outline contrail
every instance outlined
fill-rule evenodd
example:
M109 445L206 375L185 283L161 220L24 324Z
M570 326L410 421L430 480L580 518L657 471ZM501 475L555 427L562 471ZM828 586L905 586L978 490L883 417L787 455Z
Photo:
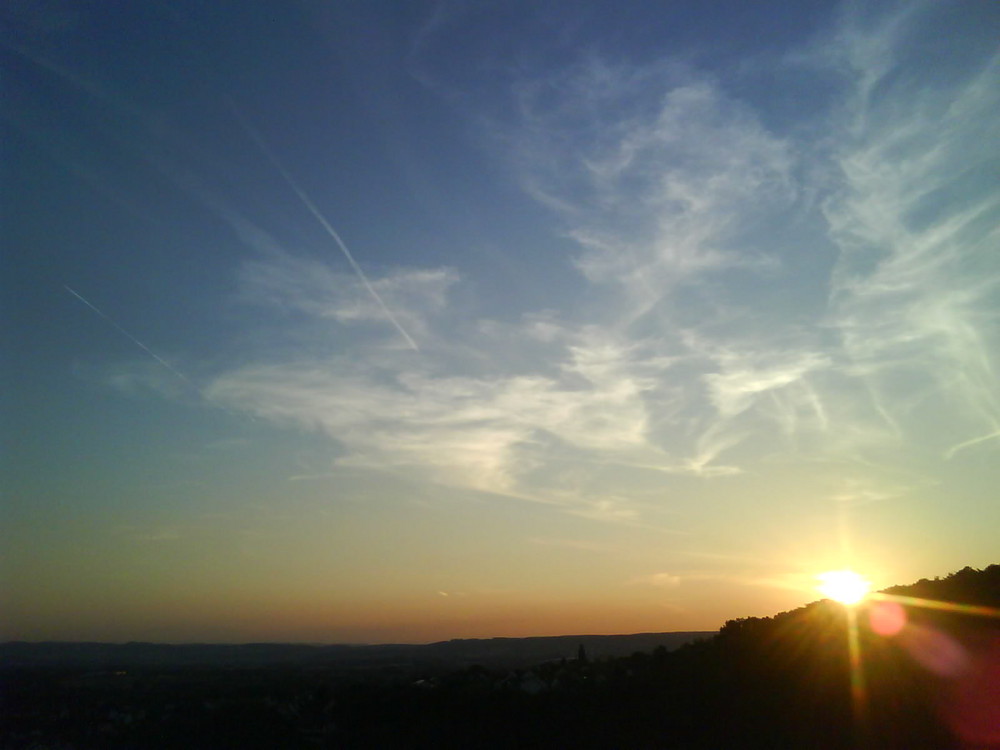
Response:
M118 331L139 347L172 373L200 394L200 389L186 376L175 368L134 336L127 331L111 318L77 292L65 284L64 288L71 294L92 310L111 325Z
M946 460L951 460L955 454L964 449L980 443L995 439L1000 438L1000 430L997 430L992 433L964 441L957 444L948 449L943 455Z
M419 347L378 294L344 242L337 232L306 193L298 184L269 148L259 133L243 117L231 99L229 104L238 122L285 180L305 206L339 247L348 262L371 296L376 302L389 320L413 350L420 351Z

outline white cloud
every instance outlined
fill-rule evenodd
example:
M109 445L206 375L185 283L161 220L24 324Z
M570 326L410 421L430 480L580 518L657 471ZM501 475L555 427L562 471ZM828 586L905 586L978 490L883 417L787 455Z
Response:
M552 75L520 78L513 88L517 119L493 121L526 189L556 213L563 235L577 241L576 276L555 282L576 285L585 304L565 310L520 310L503 322L456 311L449 294L464 283L450 268L395 269L370 282L404 327L421 338L421 355L397 351L381 311L354 275L270 247L242 269L243 297L288 314L276 327L291 341L217 377L208 396L273 422L320 432L344 448L336 463L410 474L446 484L550 502L591 518L636 522L644 512L637 493L601 484L619 468L707 478L734 476L764 456L808 457L869 454L874 446L904 446L907 439L937 440L943 456L994 447L1000 424L993 352L1000 350L989 301L1000 281L1000 268L992 261L999 205L988 183L997 135L997 61L930 84L898 74L900 48L921 18L908 11L865 27L849 25L815 57L844 74L845 98L829 105L828 127L776 136L747 101L739 101L711 76L671 62L639 67L605 64L593 57ZM813 305L783 298L803 288L813 291ZM925 428L938 419L948 424L939 437Z
M386 323L385 313L357 274L336 271L326 262L273 250L262 257L243 263L240 275L242 296L248 301L321 319L330 319L344 324L364 322ZM369 284L407 330L420 335L426 334L429 317L440 312L445 306L449 288L460 280L457 272L449 268L419 269L397 269L381 277L371 276Z
M252 366L220 376L208 391L212 398L275 422L319 430L348 447L341 464L423 472L438 481L492 491L531 493L518 485L519 473L536 465L544 453L538 438L543 434L581 451L622 452L646 446L647 416L642 394L653 384L643 362L634 361L628 349L590 333L579 337L570 348L558 377L532 375L474 378L431 374L417 370L392 371L338 357L317 361ZM611 508L589 504L590 512L612 514Z
M801 381L809 372L830 366L829 357L816 352L773 353L765 358L754 352L750 357L743 357L731 352L721 356L722 372L705 374L704 378L709 390L711 400L721 416L731 417L741 413L751 407L760 395L782 390ZM764 364L758 365L749 360L764 360Z
M825 213L840 254L831 279L830 318L840 333L843 350L868 385L877 408L895 428L915 430L949 413L950 428L941 435L964 433L964 444L978 445L977 436L1000 430L1000 401L997 394L994 355L1000 346L991 309L1000 281L1000 265L992 261L1000 234L1000 205L990 173L998 161L995 144L1000 141L1000 128L994 114L1000 104L1000 55L936 80L931 70L918 79L898 64L899 46L920 18L909 13L888 23L891 35L852 30L842 41L857 69L856 95L851 103L851 128L835 153L843 175L842 187L826 202ZM863 65L867 52L880 45L889 51L879 54L878 65Z
M706 273L734 268L762 268L767 262L760 253L737 250L742 224L794 199L789 145L768 134L746 107L726 97L707 79L678 68L665 85L652 71L615 69L592 62L588 68L571 70L569 96L556 91L565 80L521 85L521 134L511 139L521 155L544 153L543 168L526 171L525 179L569 205L567 232L581 245L579 281L613 288L611 309L594 309L591 320L569 320L555 311L528 312L515 324L480 319L472 328L452 319L447 291L461 280L450 269L402 270L370 281L406 329L435 342L434 355L419 362L356 348L350 356L329 354L330 326L382 321L383 315L353 275L334 272L325 264L271 248L242 268L243 297L311 322L311 333L303 339L301 319L296 325L297 346L284 345L283 361L266 360L222 374L209 390L212 398L269 420L323 432L345 448L339 464L413 473L439 482L545 500L597 519L634 520L638 510L629 496L592 488L597 476L579 466L633 466L709 478L740 473L737 466L715 464L720 455L742 441L746 434L701 417L684 431L694 436L688 445L667 434L668 426L705 399L695 379L711 358L685 344L674 329L641 338L627 329L680 283L693 282ZM820 362L782 355L774 362L762 357L705 377L720 413L729 419L762 392L786 387ZM581 127L590 115L598 116L605 128ZM569 456L579 467L565 471L554 468Z
M576 264L590 282L621 285L624 320L635 320L648 312L681 283L690 283L708 274L730 269L763 270L774 268L775 258L739 242L742 232L791 204L797 190L792 174L796 159L789 144L765 131L749 108L726 96L709 78L676 65L652 66L648 69L616 68L592 60L566 73L520 85L521 134L514 139L524 166L523 181L531 193L563 214L567 234L582 248Z

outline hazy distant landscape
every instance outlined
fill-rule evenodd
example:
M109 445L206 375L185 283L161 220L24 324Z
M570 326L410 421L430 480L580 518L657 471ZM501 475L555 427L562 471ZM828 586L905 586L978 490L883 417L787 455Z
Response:
M269 667L276 666L331 666L359 669L398 665L429 665L452 668L473 664L512 668L530 666L538 662L575 656L581 646L593 657L616 657L659 648L674 649L684 644L711 637L714 631L619 635L582 635L526 638L462 639L430 644L331 645L259 644L231 645L207 644L168 645L145 643L112 644L57 642L12 642L0 645L0 658L5 666L38 667L49 665L113 669L167 666Z
M2 748L266 748L270 747L385 748L557 747L562 748L899 748L1000 748L1000 564L885 590L854 610L826 599L770 618L736 618L718 632L461 640L424 645L316 646L274 644L210 645L7 643L0 646L3 706ZM848 632L856 626L862 677L852 676ZM879 614L880 596L907 604ZM886 612L906 615L887 631Z

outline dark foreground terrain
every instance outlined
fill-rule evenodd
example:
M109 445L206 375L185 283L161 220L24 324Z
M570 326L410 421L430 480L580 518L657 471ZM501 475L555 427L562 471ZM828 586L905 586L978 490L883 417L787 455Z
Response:
M851 611L825 600L770 618L733 619L711 638L699 633L446 642L423 647L187 646L10 643L0 646L2 694L1 748L808 748L1000 748L1000 622L982 607L1000 607L1000 564L981 570L965 569L947 577L885 590L895 600L869 602ZM915 599L979 606L979 610L929 607ZM848 643L852 631L857 645L853 670Z

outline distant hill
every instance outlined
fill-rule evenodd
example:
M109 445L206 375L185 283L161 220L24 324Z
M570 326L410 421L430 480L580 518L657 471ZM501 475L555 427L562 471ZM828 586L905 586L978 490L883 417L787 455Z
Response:
M318 666L360 669L371 667L431 665L442 669L459 668L476 664L493 668L524 668L548 661L575 658L581 644L590 658L615 658L662 648L671 652L684 645L719 638L719 631L687 631L614 635L570 635L546 637L471 639L456 639L428 644L320 645L259 643L245 644L183 644L175 645L135 642L120 644L88 642L9 642L0 644L0 667L64 667L102 669L149 667L237 667ZM882 593L977 605L1000 607L1000 565L992 565L981 571L968 567L947 576L884 589ZM822 602L814 602L798 609L763 618L740 618L728 621L720 632L724 641L744 630L759 632L792 623L807 629L818 616L830 617Z
M0 667L81 667L97 669L210 666L214 667L339 666L350 668L376 667L395 664L411 666L427 664L445 668L458 668L474 664L492 667L516 668L529 666L545 661L576 657L581 644L591 658L623 656L662 648L669 650L716 635L712 630L621 635L583 635L518 638L459 639L423 645L336 645L322 646L291 644L187 644L175 645L135 642L123 644L80 642L11 642L0 644Z
M570 749L645 748L664 750L954 750L1000 750L1000 564L889 588L853 610L826 599L772 616L730 619L719 632L455 640L424 645L320 646L270 644L190 645L63 643L6 643L0 651L0 747L203 748L420 748Z
M478 663L488 666L502 662L506 665L513 661L535 664L544 661L576 657L580 646L584 647L586 654L591 658L628 656L636 652L650 652L661 647L671 651L683 645L713 637L717 631L685 631L681 632L649 633L622 635L572 635L548 637L473 639L459 639L436 643L423 647L423 653L451 661L460 660L469 663Z
M982 570L966 567L943 578L921 579L912 584L894 586L884 589L882 593L900 596L910 596L934 600L960 602L964 604L996 607L1000 606L1000 564L993 564Z

